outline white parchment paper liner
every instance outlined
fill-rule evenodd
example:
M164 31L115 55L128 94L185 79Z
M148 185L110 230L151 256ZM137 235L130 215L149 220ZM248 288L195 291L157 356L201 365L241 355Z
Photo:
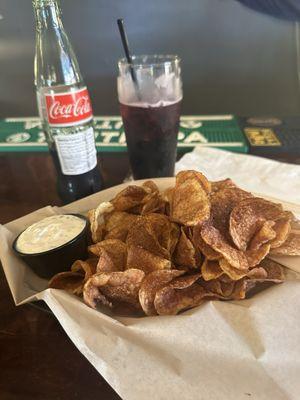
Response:
M64 212L85 212L100 202L110 200L122 186L107 190L62 208L47 207L0 227L0 257L13 298L17 305L37 299L43 299L51 309L68 335L76 346L123 399L135 400L152 399L176 399L235 400L244 399L275 400L300 399L300 275L296 271L300 272L300 257L276 258L287 267L287 282L272 287L247 300L226 302L210 301L178 316L134 318L116 317L89 308L78 298L56 289L46 289L47 282L35 276L28 267L12 253L11 244L15 236L26 227L46 216ZM234 154L212 149L199 149L184 156L177 166L177 170L187 169L200 169L211 179L231 178L242 187L265 196L281 200L286 208L293 211L300 216L300 167L249 156ZM156 181L162 189L173 184L173 180L168 178Z

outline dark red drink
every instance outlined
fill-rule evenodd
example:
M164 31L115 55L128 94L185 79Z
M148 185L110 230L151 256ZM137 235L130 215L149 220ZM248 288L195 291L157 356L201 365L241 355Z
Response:
M121 113L123 121L130 161L134 178L139 179L158 177L168 177L174 175L174 168L176 157L177 140L181 107L181 100L170 105L155 107L141 107L130 105L120 104Z

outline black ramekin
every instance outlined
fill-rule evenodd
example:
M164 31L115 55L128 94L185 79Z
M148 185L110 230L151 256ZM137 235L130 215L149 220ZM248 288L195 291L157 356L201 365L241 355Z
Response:
M74 261L81 259L86 259L88 255L87 251L88 241L88 223L86 218L79 214L66 214L75 216L85 220L86 224L82 231L74 238L68 242L56 248L39 253L27 254L18 251L16 247L17 241L22 232L16 237L12 245L14 251L39 277L49 279L57 273L70 270L70 268Z

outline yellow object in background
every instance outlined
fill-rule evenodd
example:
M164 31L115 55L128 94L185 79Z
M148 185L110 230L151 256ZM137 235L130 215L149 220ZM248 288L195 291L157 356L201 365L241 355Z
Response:
M245 128L244 131L249 141L252 146L281 146L282 144L275 133L272 129L268 128L250 127L252 128Z

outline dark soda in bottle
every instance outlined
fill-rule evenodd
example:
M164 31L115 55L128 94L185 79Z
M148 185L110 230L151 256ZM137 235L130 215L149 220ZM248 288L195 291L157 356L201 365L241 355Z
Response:
M100 171L97 164L97 157L94 134L92 107L88 91L81 75L77 60L61 20L61 12L58 0L33 0L36 25L35 83L36 87L38 108L47 140L57 173L57 180L58 192L63 201L67 203L84 197L100 190L102 186Z

